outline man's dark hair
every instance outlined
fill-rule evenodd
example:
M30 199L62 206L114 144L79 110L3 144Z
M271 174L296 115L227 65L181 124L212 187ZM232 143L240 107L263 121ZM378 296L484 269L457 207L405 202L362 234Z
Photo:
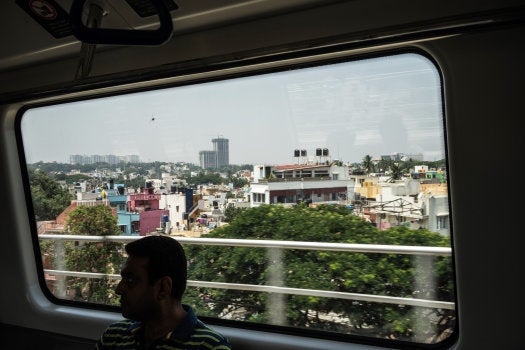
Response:
M186 287L187 275L187 260L182 245L176 240L167 236L148 236L128 243L125 247L126 252L131 256L138 257L148 258L148 263L147 267L150 284L162 277L167 276L172 279L172 294L177 300L181 300Z

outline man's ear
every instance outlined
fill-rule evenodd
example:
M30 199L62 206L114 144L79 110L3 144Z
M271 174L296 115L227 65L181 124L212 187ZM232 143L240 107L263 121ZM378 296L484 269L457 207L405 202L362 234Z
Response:
M171 292L173 287L172 284L172 280L169 276L164 276L159 279L159 288L157 296L159 300L160 300L171 297Z

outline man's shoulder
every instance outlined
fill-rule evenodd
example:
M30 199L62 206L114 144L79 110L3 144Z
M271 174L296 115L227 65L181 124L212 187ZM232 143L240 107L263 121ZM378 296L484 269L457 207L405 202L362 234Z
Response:
M113 323L108 326L102 335L97 342L95 349L98 350L114 349L115 347L120 348L121 344L132 344L134 337L133 330L137 327L137 323L133 321L127 320L122 320Z
M109 325L106 329L106 333L124 333L131 332L134 328L138 327L137 322L131 320L127 320L126 319L118 321L117 321Z
M215 347L222 346L220 349L230 349L230 344L227 338L220 333L209 326L205 324L199 320L193 333L192 337L200 340L201 341L211 345Z

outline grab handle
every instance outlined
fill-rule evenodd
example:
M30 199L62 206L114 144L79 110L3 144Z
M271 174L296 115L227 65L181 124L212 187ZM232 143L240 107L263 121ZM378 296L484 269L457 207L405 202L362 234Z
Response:
M160 22L159 28L155 30L129 30L115 29L89 28L84 25L82 21L82 11L86 0L73 0L70 12L70 22L73 34L81 42L93 44L126 45L161 45L170 39L173 31L173 25L170 13L162 0L150 0L156 11Z

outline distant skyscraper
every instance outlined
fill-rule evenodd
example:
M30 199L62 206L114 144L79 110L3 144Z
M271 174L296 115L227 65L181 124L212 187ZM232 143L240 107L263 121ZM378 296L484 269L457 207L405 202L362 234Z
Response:
M205 150L199 152L199 159L201 168L205 169L207 168L218 169L224 166L229 166L229 140L225 138L220 137L212 139L213 147L213 151Z
M70 164L92 164L102 162L106 162L112 165L117 164L121 162L140 163L140 159L138 155L116 156L118 155L70 155L69 158Z
M214 151L208 151L204 150L199 152L199 159L201 168L206 169L211 168L215 169L216 168L217 160L217 153Z
M70 158L70 164L83 164L83 158L85 158L81 155L70 155L69 160Z
M216 152L217 156L217 161L216 168L220 168L224 166L228 166L229 164L229 140L225 138L219 137L218 138L212 139L213 146L213 150Z
M114 155L106 155L105 158L106 162L112 165L118 164L118 157Z
M139 163L140 161L140 159L138 155L130 155L126 156L126 161L130 163Z

